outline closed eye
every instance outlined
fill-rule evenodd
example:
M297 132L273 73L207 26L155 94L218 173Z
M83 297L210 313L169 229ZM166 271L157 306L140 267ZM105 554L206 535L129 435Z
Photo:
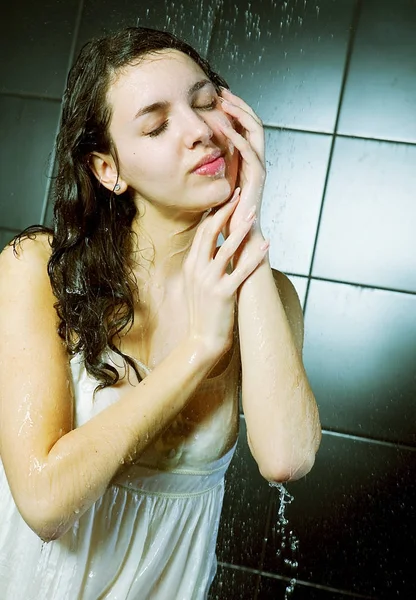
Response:
M147 136L152 137L156 137L166 130L168 125L168 120L165 120L159 127L152 131L146 134ZM193 108L196 110L212 110L216 108L218 103L218 99L214 98L209 104L207 104L200 106L194 106Z
M159 127L152 131L147 134L146 135L150 137L155 137L159 135L164 131L165 131L168 125L168 121L166 119L166 121L162 123Z
M218 102L217 98L214 98L210 103L202 106L194 106L195 109L202 110L211 110L217 107Z

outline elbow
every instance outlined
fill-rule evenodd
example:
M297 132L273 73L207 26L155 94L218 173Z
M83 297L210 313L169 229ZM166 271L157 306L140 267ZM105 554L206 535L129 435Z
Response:
M300 479L310 472L315 462L315 452L310 452L296 461L291 460L283 460L258 462L259 470L263 478L272 483L283 483L293 481Z
M49 519L44 519L40 520L38 516L36 519L29 519L25 518L25 520L28 525L41 540L46 543L57 540L58 539L67 532L70 526L68 522L62 521L53 521Z
M50 502L46 501L43 503L38 502L27 505L19 507L19 512L26 523L32 530L42 541L47 543L56 540L69 530L71 523L69 518L64 516L61 510Z
M314 465L315 461L315 457L319 447L322 436L320 426L316 431L313 439L302 447L298 447L295 452L282 451L282 447L277 452L275 448L268 448L259 455L257 455L253 451L253 447L249 440L249 445L253 455L258 465L260 472L264 479L272 483L282 483L299 480L310 472Z
M269 446L256 448L252 442L250 435L247 435L247 439L250 450L253 457L257 463L260 473L264 479L271 483L283 483L300 479L310 472L315 462L315 456L319 446L320 438L319 432L319 438L314 440L311 444L306 447L297 449L297 452L282 452L281 448L277 451Z

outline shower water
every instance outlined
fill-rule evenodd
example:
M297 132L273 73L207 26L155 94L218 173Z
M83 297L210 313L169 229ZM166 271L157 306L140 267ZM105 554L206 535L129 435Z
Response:
M299 541L295 534L288 527L289 522L285 515L285 511L286 505L291 504L294 498L281 483L277 483L269 482L269 486L277 488L279 492L279 504L277 513L276 534L276 540L280 539L280 548L278 543L277 557L284 557L283 563L289 570L288 574L282 573L283 576L289 580L285 590L284 600L289 600L293 593L296 582L296 578L298 566L298 562L297 558L299 545Z

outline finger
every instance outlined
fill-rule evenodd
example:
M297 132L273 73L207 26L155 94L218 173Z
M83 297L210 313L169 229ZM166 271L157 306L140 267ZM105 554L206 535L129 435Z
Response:
M238 107L242 109L256 120L258 124L262 125L262 122L260 118L250 106L242 99L238 96L234 94L229 90L224 87L221 91L221 95L220 97Z
M207 217L205 217L198 226L188 254L186 260L186 264L191 270L194 266L198 256L199 252L200 245L203 234L203 228Z
M245 238L252 227L256 217L256 208L254 205L253 207L246 217L240 222L238 227L223 243L216 253L214 261L214 266L219 275L222 275L226 270L228 265Z
M239 123L243 126L243 128L253 135L263 133L263 126L262 124L255 115L251 114L241 107L225 99L221 98L221 106L226 113L230 115L235 119L238 119Z
M256 251L252 250L243 257L240 257L238 265L231 274L227 275L228 279L228 284L230 288L229 292L232 293L236 292L240 286L255 270L262 262L268 252L270 245L270 241L266 241L261 245L260 245Z
M263 160L263 148L254 148L250 141L236 131L232 126L222 122L221 121L218 125L223 134L230 140L240 153L243 159L251 166L255 166L260 163L262 167L264 167Z
M260 160L264 163L264 131L261 123L255 120L252 115L248 114L245 110L236 105L230 103L224 100L222 103L222 107L225 113L231 116L242 128L246 132L242 137L249 142ZM224 126L227 130L227 123L221 121L220 126Z
M198 258L206 262L212 259L214 254L218 237L224 227L229 220L237 205L240 193L240 188L237 188L234 193L231 199L227 202L214 213L209 214L202 225L200 226L202 230L198 242Z

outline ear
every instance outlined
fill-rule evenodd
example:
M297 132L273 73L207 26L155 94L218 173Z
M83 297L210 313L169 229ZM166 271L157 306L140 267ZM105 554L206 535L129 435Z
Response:
M118 175L117 167L111 155L99 153L91 153L89 162L90 167L95 176L101 184L105 186L109 190L117 194L124 193L127 189L127 184ZM118 191L114 189L117 183L119 187Z

